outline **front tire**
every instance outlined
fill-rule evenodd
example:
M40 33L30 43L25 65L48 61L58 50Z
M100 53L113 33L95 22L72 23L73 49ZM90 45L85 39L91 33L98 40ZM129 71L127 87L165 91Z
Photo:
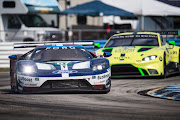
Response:
M166 59L165 55L164 54L163 61L163 75L161 75L161 79L163 79L167 77L167 72Z

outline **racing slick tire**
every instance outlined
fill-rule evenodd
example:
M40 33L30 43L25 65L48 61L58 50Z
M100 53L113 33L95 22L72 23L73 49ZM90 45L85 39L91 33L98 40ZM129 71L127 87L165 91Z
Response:
M9 92L14 93L18 93L18 88L17 75L15 73L16 77L15 78L16 82L16 86L12 85L11 86L11 91Z
M178 69L179 75L180 73L180 50L179 52L179 56L178 59L179 57Z
M167 77L167 72L166 59L165 55L164 54L163 61L163 69L164 73L159 77L162 79L163 79Z

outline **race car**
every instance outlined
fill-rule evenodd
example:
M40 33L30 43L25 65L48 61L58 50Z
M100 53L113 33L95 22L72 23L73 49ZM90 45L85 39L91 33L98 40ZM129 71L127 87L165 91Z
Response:
M81 46L74 46L69 45L65 46L39 46L34 49L23 55L13 55L9 56L10 60L10 66L11 86L11 90L15 92L24 93L38 93L47 92L70 91L91 91L105 93L109 93L111 86L111 81L110 77L111 75L111 71L110 67L109 60L105 58L97 58L97 56L91 52L90 52Z
M164 78L168 75L179 72L180 68L179 60L180 48L180 47L176 46L175 45L175 41L169 41L169 45L159 33L149 32L129 32L127 33L122 33L113 35L106 43L103 48L97 50L98 53L102 55L110 61L111 69L111 73L112 77L128 77L133 76L131 77L139 76L137 77L144 76L159 76L160 78Z

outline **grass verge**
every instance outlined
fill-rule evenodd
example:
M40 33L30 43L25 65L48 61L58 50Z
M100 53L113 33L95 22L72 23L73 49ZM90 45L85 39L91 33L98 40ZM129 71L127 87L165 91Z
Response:
M0 68L0 72L9 72L10 70L10 68Z

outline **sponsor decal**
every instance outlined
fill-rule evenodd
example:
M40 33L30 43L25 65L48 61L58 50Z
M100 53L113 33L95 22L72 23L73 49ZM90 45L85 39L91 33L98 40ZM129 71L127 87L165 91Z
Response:
M114 57L114 59L119 59L117 60L126 59L130 59L130 57Z
M39 81L39 78L35 78L35 81Z
M103 83L106 81L104 80L102 81L96 82L93 84L98 84Z
M141 60L136 60L136 62L141 62Z
M18 77L18 81L23 82L32 82L32 78L20 77Z
M121 49L123 48L115 50L116 53L123 53L134 52L135 49L130 49L132 48L126 49Z
M44 50L49 50L52 49L50 50L54 49L53 50L66 49L74 49L76 48L72 46L68 47L59 47L53 46L55 47L48 47Z
M73 70L55 70L57 71L53 71L52 73L57 74L62 74L67 73L72 74L73 73L77 73L79 71Z
M177 54L177 51L173 51L173 54Z
M96 76L92 76L92 79L96 79Z
M160 55L159 59L161 62L163 60L161 56Z
M37 84L23 84L26 86L37 86Z
M157 38L157 35L141 34L141 35L136 34L138 35L122 35L118 36L114 36L110 39L119 39L130 38L134 39L132 38Z
M62 66L68 65L72 65L72 62L56 62L55 65L64 65Z
M99 80L102 79L110 77L110 74L103 74L105 75L97 76L97 77Z

